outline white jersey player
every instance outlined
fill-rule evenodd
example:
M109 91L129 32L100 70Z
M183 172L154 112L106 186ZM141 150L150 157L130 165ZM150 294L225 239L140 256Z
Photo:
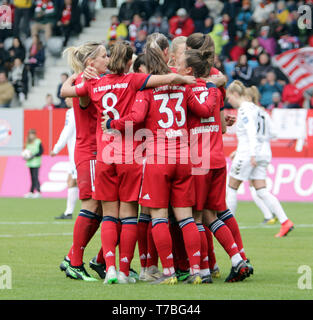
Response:
M242 181L250 180L256 191L256 195L260 198L269 210L278 218L281 225L280 232L274 237L281 237L287 235L293 228L293 224L286 215L277 198L270 193L266 187L267 166L270 162L272 157L270 143L271 138L275 134L273 126L269 117L263 109L252 102L248 95L249 91L244 86L241 82L236 80L231 83L227 90L228 101L234 108L238 108L237 125L237 132L238 144L236 154L233 161L230 172L229 186L227 192L227 205L234 214L237 206L237 191Z
M78 198L77 177L77 173L74 158L74 154L76 139L76 130L74 112L72 105L72 99L66 98L66 103L70 108L67 110L66 115L65 124L57 142L54 147L52 153L51 151L51 156L55 156L57 154L66 146L67 146L69 157L68 186L67 203L66 211L55 219L71 219L75 206L76 202Z

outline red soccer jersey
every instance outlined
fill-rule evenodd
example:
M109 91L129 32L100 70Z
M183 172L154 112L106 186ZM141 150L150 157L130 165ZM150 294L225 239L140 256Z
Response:
M84 83L85 84L76 86L76 91L79 96L84 96L88 95L98 110L97 117L97 161L108 162L109 157L114 163L124 163L126 151L125 144L125 138L124 133L120 139L109 132L103 133L101 126L102 116L107 113L111 119L118 119L127 115L130 111L135 100L136 94L137 91L144 88L150 75L137 73L131 73L122 75L110 74L98 79L93 79ZM130 151L133 152L132 148Z
M217 101L219 102L215 106L213 114L209 117L203 118L204 117L199 117L192 113L188 113L188 127L190 131L190 142L197 141L193 139L195 135L200 135L198 141L198 149L200 154L202 147L202 135L206 133L210 133L210 153L205 151L205 154L210 154L210 167L205 169L215 169L224 167L226 164L225 157L223 149L222 128L221 124L220 113L222 97L220 90L217 90L218 97ZM197 79L197 84L193 84L189 86L197 97L202 104L210 95L209 89L206 87L206 83L202 79ZM207 148L203 145L204 151ZM202 166L204 165L202 162Z
M81 107L79 103L79 98L73 98L73 105L75 118L76 128L75 160L76 167L82 162L88 160L95 160L97 152L96 133L97 114L97 110L92 102L85 108ZM82 83L83 80L81 72L77 78L75 83L76 85Z
M119 130L124 130L126 121L132 121L135 125L144 122L144 127L148 129L146 133L147 157L152 155L167 159L168 158L184 159L189 157L187 116L187 108L199 117L207 117L212 114L217 100L217 90L212 87L212 93L204 104L200 104L189 87L178 85L166 85L151 89L146 90L137 93L136 100L131 112L128 116L119 120L113 120L110 124L111 128Z

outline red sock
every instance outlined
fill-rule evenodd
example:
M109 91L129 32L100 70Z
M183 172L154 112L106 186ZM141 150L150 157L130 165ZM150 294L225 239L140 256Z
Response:
M202 224L197 224L197 225L200 236L201 246L201 254L200 269L203 270L205 269L209 269L209 265L208 250L208 243L206 235L205 230Z
M158 266L158 253L153 239L152 230L152 222L150 221L148 226L147 235L147 261L146 266L147 268L153 266Z
M109 267L113 266L116 267L115 254L118 238L118 234L117 225L118 221L116 218L109 216L105 216L102 221L101 232L101 238L103 253L106 264L106 271L108 271Z
M187 255L184 243L184 240L182 231L178 224L174 223L173 225L171 222L170 227L170 233L171 233L173 249L174 261L175 268L177 268L183 271L188 271L189 269L189 264Z
M117 242L119 245L120 240L120 236L122 227L121 221L119 219L117 223L117 228L118 238Z
M147 264L147 247L148 245L147 240L148 228L151 218L149 215L143 214L141 212L138 222L138 230L137 234L138 240L138 248L139 252L140 262L142 268L145 268Z
M102 247L101 247L98 253L96 258L96 262L99 264L105 264L105 260L103 255L103 251Z
M164 274L167 275L173 274L175 272L173 259L172 248L172 241L168 226L168 219L164 218L157 218L152 220L152 233L155 245L162 264Z
M70 261L72 257L73 248L73 245L72 245L67 255L67 256L69 259Z
M236 244L231 232L227 226L220 220L216 219L214 222L209 225L210 230L211 230L216 238L223 247L228 254L230 258L239 252L237 244Z
M129 271L130 265L134 255L134 252L137 240L137 217L128 217L130 218L125 218L121 220L122 226L120 237L120 263L119 267L120 271L124 273L127 277L129 275Z
M185 247L186 252L189 259L190 270L190 274L194 274L200 272L201 246L200 235L196 225L193 218L187 218L180 221L179 220L179 225L182 231Z
M206 236L208 245L208 249L209 263L210 270L214 270L214 268L216 264L216 258L214 248L213 238L212 233L208 227L206 226L204 226Z
M73 241L71 258L70 258L72 266L81 266L83 263L83 258L84 250L94 233L95 232L91 232L95 229L94 225L99 222L98 221L95 213L91 212L87 210L81 210L80 213L75 222L73 233Z
M219 214L218 213L218 218L225 223L225 225L229 228L238 247L239 252L243 260L247 260L243 246L241 235L238 224L235 218L232 214L230 210L229 209L225 211Z

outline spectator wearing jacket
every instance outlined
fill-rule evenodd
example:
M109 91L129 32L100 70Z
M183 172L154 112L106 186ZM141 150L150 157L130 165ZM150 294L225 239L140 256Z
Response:
M0 108L9 108L10 106L10 104L14 96L14 88L12 84L8 81L6 74L4 71L0 71Z
M195 32L199 32L203 33L205 28L204 27L204 21L209 14L209 10L204 1L205 0L196 0L196 1L193 7L190 12L190 18L193 19L195 27Z
M295 85L291 84L287 84L289 85L285 85L282 94L282 100L286 106L286 108L302 108L304 101L304 99L302 91L295 87Z
M255 38L251 40L250 46L247 51L247 56L248 60L257 60L260 55L264 52L264 48L262 46L261 47L257 38Z
M25 58L25 49L19 37L14 37L13 40L12 46L10 47L8 51L9 53L9 58L11 63L13 64L15 58L19 58L23 62Z
M277 92L282 93L283 88L281 84L276 81L276 77L275 73L272 71L266 74L266 78L261 81L261 85L259 89L261 96L260 102L262 106L266 107L265 108L269 107L272 103L272 96L274 92Z
M168 37L168 33L169 29L168 21L166 17L161 17L163 16L159 13L157 13L149 19L148 24L148 34L151 34L156 32L161 33Z
M107 35L107 39L109 43L109 46L113 44L116 40L121 39L125 40L128 36L128 31L127 27L124 23L120 23L118 16L114 15L112 16L111 17L111 25L108 30Z
M243 37L244 34L245 35L247 28L252 18L252 14L250 6L250 1L248 0L243 0L242 5L242 7L236 19L236 26L239 31L241 31Z
M138 3L133 0L125 0L127 1L123 2L119 10L118 17L119 21L123 23L127 26L130 24L135 14L140 13L140 8L138 4Z
M171 39L179 36L185 36L187 37L193 33L195 29L194 23L192 19L188 16L186 9L182 8L181 8L177 10L177 15L173 17L169 20L169 25Z
M11 70L9 78L14 87L16 95L17 95L19 102L24 102L26 98L27 100L28 88L28 71L26 67L23 63L20 58L15 58L13 66Z
M240 80L244 85L248 87L251 86L252 83L251 78L252 80L252 74L253 74L251 66L249 66L248 62L247 57L244 53L243 55L241 55L235 67L233 73L232 71L232 76L234 80Z
M13 3L15 7L14 12L14 17L13 32L14 36L20 36L20 32L24 32L27 38L30 36L30 26L31 14L32 0L14 0ZM21 28L21 24L22 22L22 26Z

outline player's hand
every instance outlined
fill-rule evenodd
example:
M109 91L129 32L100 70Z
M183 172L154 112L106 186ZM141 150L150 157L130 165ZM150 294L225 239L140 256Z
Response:
M236 151L234 151L229 155L231 156L229 156L232 161L233 161L234 158L236 154Z
M226 126L232 126L236 121L236 116L234 115L227 114L227 116L226 114L224 118L225 120Z
M83 73L83 77L87 80L94 79L98 79L100 78L98 72L97 74L97 70L93 67L91 66L87 66L84 71Z
M186 76L182 77L184 78L184 83L187 84L195 84L196 82L196 78L193 76Z
M52 152L51 150L50 155L52 157L56 156L56 154L53 150Z
M108 130L107 127L107 121L111 118L106 114L107 115L103 115L102 118L103 121L101 123L101 127L103 132L106 132Z
M74 83L76 80L78 76L79 75L75 73L71 75L69 79L68 79L71 84L75 84Z
M250 160L251 165L254 167L258 166L257 165L257 164L256 160L254 156L252 156Z

